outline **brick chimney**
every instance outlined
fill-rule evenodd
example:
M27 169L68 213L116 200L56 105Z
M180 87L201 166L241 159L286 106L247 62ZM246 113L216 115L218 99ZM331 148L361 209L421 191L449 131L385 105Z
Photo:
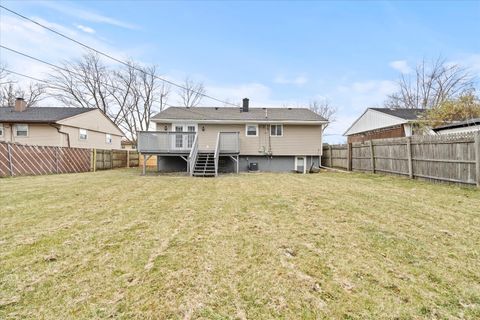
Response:
M249 100L248 98L244 98L243 101L242 112L248 112L249 110Z
M15 99L14 110L16 112L22 112L26 110L27 105L24 99L19 97Z

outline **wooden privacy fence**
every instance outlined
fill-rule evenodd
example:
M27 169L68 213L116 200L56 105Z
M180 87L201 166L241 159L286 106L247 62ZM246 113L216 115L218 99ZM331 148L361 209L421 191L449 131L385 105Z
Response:
M325 145L323 149L322 166L342 168L351 171L360 171L404 175L408 177L473 185L480 187L480 132L475 133L429 136L415 136L404 138L373 140L363 143L355 143L339 145Z
M75 173L109 169L127 167L138 167L139 161L139 155L137 151L123 150L113 150L91 149L59 147L47 146L34 146L0 142L0 177L13 176L54 174L63 173Z
M92 171L100 170L115 169L113 168L138 167L139 165L139 153L134 150L113 150L91 149L92 157Z
M0 142L0 176L42 175L47 174L63 173L84 172L90 171L90 149L53 147L45 146L34 146L15 144Z

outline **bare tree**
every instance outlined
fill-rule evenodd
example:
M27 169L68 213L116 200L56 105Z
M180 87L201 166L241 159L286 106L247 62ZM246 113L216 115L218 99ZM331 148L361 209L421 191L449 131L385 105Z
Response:
M23 88L11 82L7 85L1 87L0 98L0 105L14 106L16 98L22 98L25 100L27 107L32 107L36 105L39 101L43 100L46 96L46 92L45 85L37 83L30 83L27 88Z
M188 107L193 107L198 106L204 96L206 91L202 82L196 82L191 79L187 77L183 84L183 88L179 88L178 94L180 97L180 102L183 106Z
M434 108L446 101L457 98L473 90L474 86L474 78L467 69L457 64L449 64L443 58L439 58L430 65L423 61L415 68L415 72L411 75L403 73L398 81L398 91L388 96L385 102L385 107L396 108L412 108L427 109Z
M0 85L2 85L2 86L10 83L10 81L8 79L9 74L6 69L7 66L6 63L4 63L0 61Z
M108 89L110 72L100 59L99 55L91 52L83 55L80 60L67 62L63 63L62 69L56 69L51 73L49 83L51 83L50 88L53 96L66 105L87 108L98 108L106 114L111 116L112 110L112 100Z
M170 87L158 78L158 72L155 66L144 67L130 60L127 66L120 70L112 72L111 82L108 89L116 105L115 112L109 116L125 131L133 142L136 142L137 136L137 131L143 131L148 130L151 118L155 112L161 111L165 106L168 99Z
M322 101L316 100L311 101L308 108L314 112L321 116L327 120L331 123L335 121L335 116L337 112L337 108L331 105L330 101L326 99ZM328 125L328 124L323 127L325 129Z

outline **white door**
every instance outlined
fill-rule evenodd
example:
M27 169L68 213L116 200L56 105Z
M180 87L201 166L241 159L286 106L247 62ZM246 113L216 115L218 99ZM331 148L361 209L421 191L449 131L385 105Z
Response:
M174 124L173 127L175 132L182 132L182 134L175 134L173 143L174 149L181 150L190 149L193 145L194 140L195 136L194 134L186 134L183 132L196 132L197 130L197 125L195 124L184 124L180 123L182 124Z
M298 172L306 173L306 157L301 156L297 156L296 158L295 156L295 170Z
M184 143L184 135L182 134L175 134L174 137L175 137L174 142L174 149L183 149ZM184 130L183 131L184 126L182 125L175 125L174 127L174 131L177 132L183 132Z
M194 134L190 134L186 136L187 142L186 144L189 149L192 148L195 136ZM196 126L194 125L187 125L187 132L196 132Z

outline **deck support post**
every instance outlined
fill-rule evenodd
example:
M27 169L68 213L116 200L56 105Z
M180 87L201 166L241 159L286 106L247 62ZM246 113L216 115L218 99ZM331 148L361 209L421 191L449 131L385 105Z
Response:
M234 161L236 162L236 172L238 175L239 171L239 155L234 156L230 155L229 157Z
M143 159L142 170L142 175L145 175L146 173L146 155L143 155Z

